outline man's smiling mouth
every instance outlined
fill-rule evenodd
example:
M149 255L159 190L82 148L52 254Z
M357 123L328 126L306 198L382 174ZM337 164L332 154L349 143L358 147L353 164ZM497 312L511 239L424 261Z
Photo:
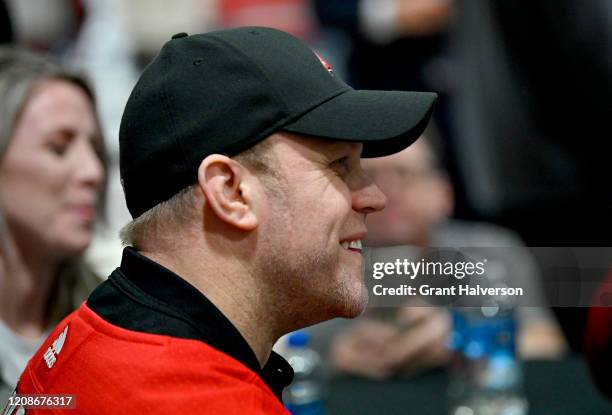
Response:
M360 253L362 250L362 245L361 238L357 240L349 241L345 241L341 242L341 246L345 249L358 252Z

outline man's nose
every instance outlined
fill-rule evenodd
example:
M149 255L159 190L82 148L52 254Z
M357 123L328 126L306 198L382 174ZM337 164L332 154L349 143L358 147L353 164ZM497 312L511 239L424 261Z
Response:
M383 210L387 203L387 199L385 195L375 183L369 180L364 185L357 190L353 192L353 198L352 202L354 210L365 214L374 213Z

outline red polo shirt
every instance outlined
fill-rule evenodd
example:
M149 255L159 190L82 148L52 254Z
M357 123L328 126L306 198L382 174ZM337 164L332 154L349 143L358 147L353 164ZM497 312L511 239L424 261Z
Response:
M70 394L75 396L76 410L40 410L28 409L27 414L45 413L98 414L160 414L183 413L214 414L287 414L280 400L283 387L289 384L293 375L290 367L284 359L273 352L264 369L260 367L253 352L237 330L210 301L180 277L127 247L121 266L91 294L87 302L61 322L30 361L19 382L17 389L18 394Z

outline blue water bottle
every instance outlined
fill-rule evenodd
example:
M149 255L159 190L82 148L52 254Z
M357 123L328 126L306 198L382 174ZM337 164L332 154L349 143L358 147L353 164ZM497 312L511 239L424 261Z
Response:
M288 346L286 354L287 360L294 370L294 379L290 386L285 389L283 399L286 407L292 415L326 415L323 398L322 381L319 370L321 361L319 354L309 347L310 338L308 332L301 330L291 334L288 339Z
M448 393L450 415L527 415L528 405L523 392L521 364L516 355L516 324L513 310L496 307L458 307L453 310L453 329L450 345L453 351L453 358L450 369L450 381Z

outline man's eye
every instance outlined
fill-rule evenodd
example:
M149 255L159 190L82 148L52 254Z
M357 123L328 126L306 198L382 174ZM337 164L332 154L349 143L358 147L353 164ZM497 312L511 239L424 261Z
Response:
M349 160L349 158L345 156L336 160L332 163L332 166L337 170L344 174L348 173L350 169Z

